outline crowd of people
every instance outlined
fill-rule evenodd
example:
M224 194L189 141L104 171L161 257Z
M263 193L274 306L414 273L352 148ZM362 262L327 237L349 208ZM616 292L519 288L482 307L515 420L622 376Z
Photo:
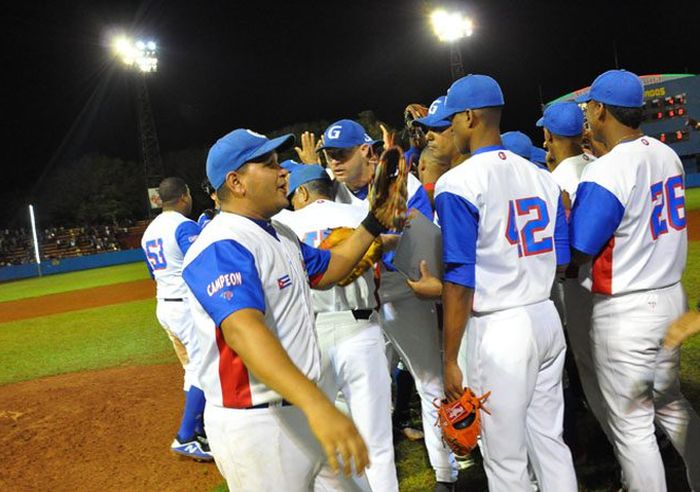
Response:
M564 440L565 419L571 419L563 393L565 370L614 450L620 466L620 485L627 491L666 491L666 478L655 432L664 434L684 461L691 489L700 491L700 419L679 388L680 341L697 326L697 316L688 317L681 279L687 255L683 165L673 149L641 131L644 88L637 75L620 69L600 75L578 101L552 103L532 125L541 128L543 149L519 131L501 132L501 114L507 102L497 81L483 74L460 78L427 108L410 104L405 113L412 148L400 151L413 174L399 166L393 195L377 192L375 174L390 165L397 151L390 133L374 140L358 122L344 119L332 123L320 137L305 132L296 150L299 160L278 163L277 154L293 147L293 134L271 139L247 129L237 129L220 138L209 150L206 167L214 209L193 222L190 190L181 178L166 178L159 187L164 209L143 235L142 246L157 287L157 318L169 335L185 371L185 409L171 451L202 461L214 461L231 490L399 490L392 436L391 367L400 358L420 397L424 439L438 492L456 490L460 464L436 422L439 403L460 402L468 386L484 405L477 420L467 407L450 407L459 426L480 425L469 448L479 447L490 491L577 491L571 440ZM397 269L396 257L405 218L402 207L414 221L420 214L439 227L443 272L432 271L418 259L420 276L409 278Z
M124 236L135 223L131 220L124 220L117 223L106 225L95 225L76 227L55 226L36 231L40 245L39 249L42 261L53 261L67 258L121 250L124 246L120 238ZM35 262L33 242L31 231L25 228L7 229L0 230L0 266L21 265Z

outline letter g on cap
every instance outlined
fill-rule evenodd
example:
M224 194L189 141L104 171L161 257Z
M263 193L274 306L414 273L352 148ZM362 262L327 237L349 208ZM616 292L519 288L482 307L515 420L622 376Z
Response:
M331 127L330 127L327 133L327 137L331 139L335 139L339 138L341 132L341 128L343 128L339 125L335 125Z

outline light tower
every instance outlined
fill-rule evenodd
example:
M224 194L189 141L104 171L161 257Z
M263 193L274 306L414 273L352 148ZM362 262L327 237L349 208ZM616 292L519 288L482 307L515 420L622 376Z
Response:
M133 40L126 37L116 37L113 42L114 52L125 66L133 72L138 112L138 121L141 152L144 168L145 181L148 200L148 218L152 217L153 209L160 208L160 202L156 190L164 175L155 123L146 81L147 77L157 71L158 64L156 43L153 41Z
M432 12L430 18L433 29L436 35L440 41L448 43L450 48L450 62L452 79L455 80L464 76L465 74L459 42L460 40L473 34L473 23L471 19L459 12L448 12L442 9L438 9Z

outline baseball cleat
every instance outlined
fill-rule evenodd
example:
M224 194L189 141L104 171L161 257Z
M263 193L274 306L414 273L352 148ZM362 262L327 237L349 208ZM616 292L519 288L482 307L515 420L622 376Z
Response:
M202 444L196 439L184 442L180 442L176 437L171 444L171 452L188 457L200 462L207 461L213 461L214 457L209 451L204 449Z

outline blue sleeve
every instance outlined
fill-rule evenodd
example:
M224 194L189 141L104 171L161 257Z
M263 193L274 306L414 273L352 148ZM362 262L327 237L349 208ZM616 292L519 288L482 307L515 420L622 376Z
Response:
M328 268L331 257L331 252L328 250L324 250L312 247L300 241L300 247L303 259L306 266L306 270L312 286L316 285Z
M436 198L436 207L442 232L443 242L443 259L445 274L443 280L471 288L475 288L475 276L476 248L478 233L479 212L475 206L463 197L447 192L442 192Z
M197 223L188 220L181 223L177 228L175 232L176 240L180 249L184 255L200 233L201 229Z
M183 269L183 278L196 298L218 327L228 316L241 309L250 308L265 312L265 296L254 258L250 251L234 240L225 240L213 243L206 248L189 264Z
M613 193L596 183L590 182L583 182L578 186L575 200L571 215L570 228L570 237L571 247L587 255L594 256L598 254L611 238L618 227L624 214L624 206Z
M211 220L207 214L206 213L202 213L199 217L197 223L199 226L201 231Z
M420 211L425 217L432 221L433 219L433 209L428 195L422 184L410 198L407 203L407 209L416 209Z
M569 263L571 258L569 240L569 235L568 226L565 209L561 196L560 195L558 202L555 227L554 235L555 249L557 265L565 265Z

